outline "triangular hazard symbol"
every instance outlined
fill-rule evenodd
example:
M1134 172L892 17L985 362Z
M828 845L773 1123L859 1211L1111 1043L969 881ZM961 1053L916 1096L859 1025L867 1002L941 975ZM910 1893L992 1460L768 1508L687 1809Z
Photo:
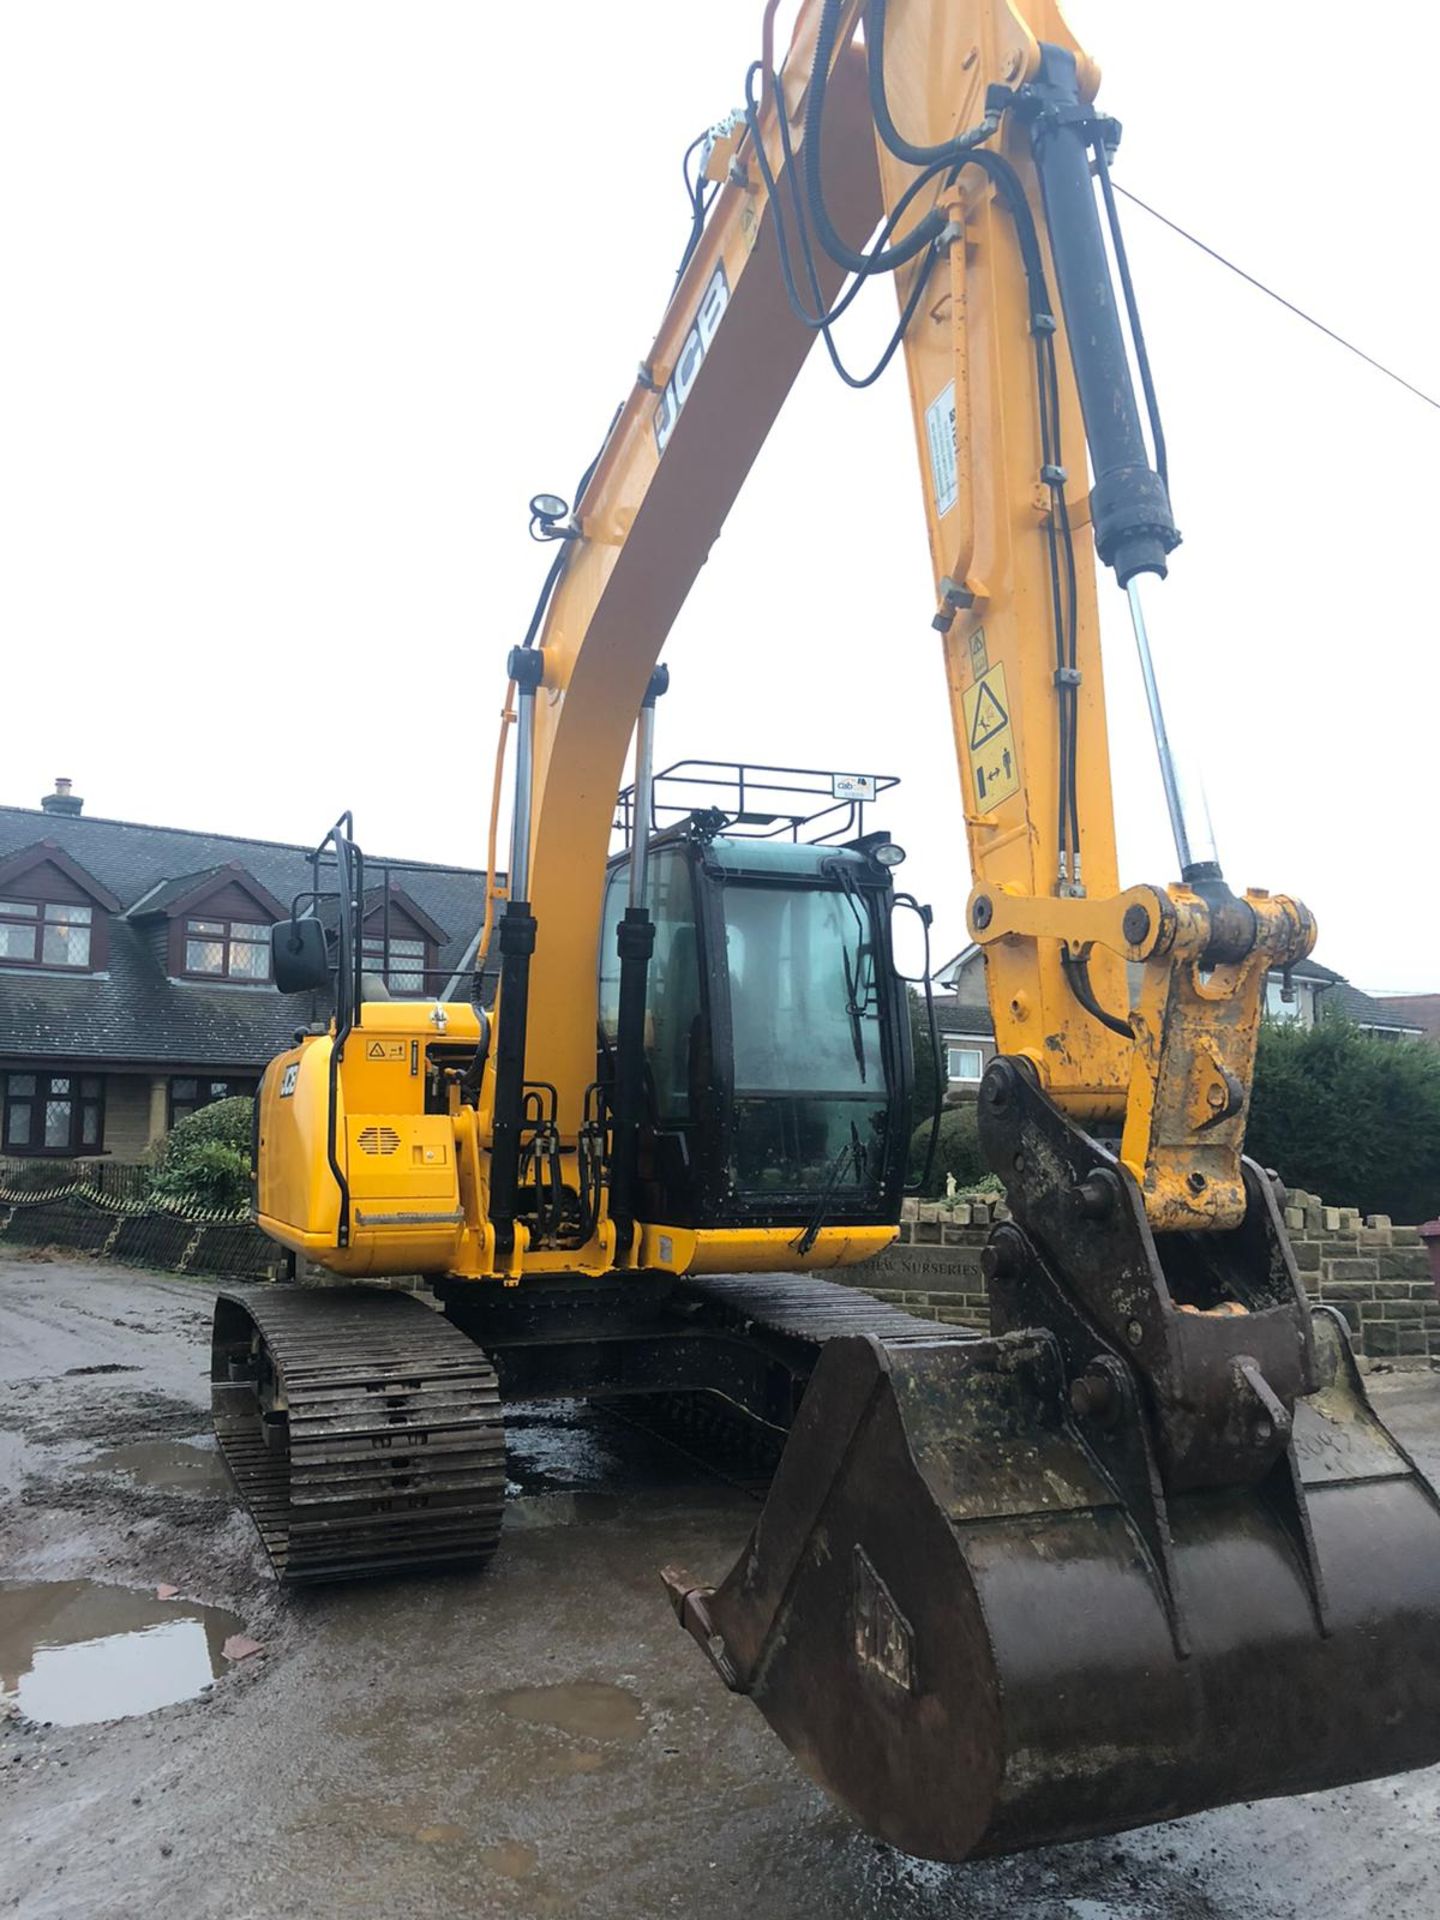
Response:
M969 743L972 751L977 750L1007 725L1008 715L988 683L982 681L973 717Z
M382 1060L387 1057L384 1045L377 1041L371 1043L367 1051L367 1058L374 1060Z

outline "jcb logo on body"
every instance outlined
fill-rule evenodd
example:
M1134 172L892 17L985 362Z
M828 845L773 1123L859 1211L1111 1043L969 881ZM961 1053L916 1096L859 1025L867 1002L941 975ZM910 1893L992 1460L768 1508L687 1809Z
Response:
M654 414L654 428L658 453L663 454L728 304L729 290L723 264L718 264L708 284L695 320L684 340L672 375L662 393Z
M299 1061L292 1062L285 1068L279 1090L279 1097L283 1099L293 1096L298 1078Z

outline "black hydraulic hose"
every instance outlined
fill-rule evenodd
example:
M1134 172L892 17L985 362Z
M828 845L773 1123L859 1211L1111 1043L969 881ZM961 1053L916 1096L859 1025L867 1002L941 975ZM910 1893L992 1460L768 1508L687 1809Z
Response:
M941 174L968 164L978 165L994 183L1014 222L1030 293L1031 315L1049 317L1048 296L1036 229L1019 178L1004 159L984 151L961 150L923 172L900 197L882 229L874 252L860 257L869 264L828 312L822 311L822 299L794 169L794 158L783 108L779 114L782 148L794 198L797 233L816 311L809 313L796 286L782 207L760 134L753 92L754 75L760 70L756 62L747 73L746 118L758 165L775 213L777 248L790 306L803 325L824 333L830 357L837 373L850 386L861 390L877 381L901 344L923 295L934 257L919 264L897 326L877 364L866 376L854 376L841 364L828 328L841 316L885 254L885 243L917 196ZM943 217L937 212L925 218L941 222L937 232L944 233Z
M1128 1021L1110 1013L1102 1007L1095 995L1090 979L1088 960L1067 956L1062 951L1061 964L1067 983L1078 1002L1094 1018L1111 1031L1129 1040L1134 1038L1133 1030Z
M823 0L806 106L803 160L808 200L818 239L831 258L851 272L862 275L892 270L912 259L940 237L946 224L943 212L936 210L925 216L905 239L871 254L860 253L845 242L832 225L823 199L821 130L829 74L842 0Z
M812 275L816 310L813 314L805 308L794 279L784 215L776 179L770 167L760 130L753 82L762 69L757 60L747 71L745 117L756 162L775 214L777 246L788 297L797 318L812 331L823 331L835 323L854 301L869 275L856 275L832 308L823 312L817 282ZM804 205L783 102L777 111L782 151L790 184L795 217L806 254ZM881 229L876 244L882 248L917 197L945 168L936 166L917 178L903 193ZM776 80L775 89L778 98L780 89Z
M533 648L555 588L567 562L570 542L562 542L548 571L522 643L523 648Z
M930 146L915 145L900 134L890 113L884 75L884 47L887 0L868 0L865 12L865 29L870 106L877 130L884 143L896 157L910 164L920 166L952 162L971 149L992 137L999 128L1002 108L988 103L982 123L953 140Z
M857 276L820 327L833 368L845 384L855 390L863 390L878 382L904 340L939 252L932 246L928 255L918 263L896 327L874 366L865 375L852 374L842 361L831 332L831 324L843 312L866 281L866 276ZM797 234L811 294L817 313L823 309L823 300L783 103L778 116L787 177L791 188ZM796 294L784 229L783 209L776 204L776 234L783 275L792 310L808 325L812 324ZM917 194L935 175L936 169L914 181L887 219L875 248L879 252Z

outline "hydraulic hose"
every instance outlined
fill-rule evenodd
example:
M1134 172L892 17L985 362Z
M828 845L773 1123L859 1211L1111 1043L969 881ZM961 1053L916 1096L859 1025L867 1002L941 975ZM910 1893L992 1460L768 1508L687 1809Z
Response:
M914 258L944 233L945 215L938 209L925 216L905 239L869 255L847 245L831 223L823 198L821 132L828 79L842 0L824 0L807 96L803 161L808 202L818 238L829 256L848 271L860 275L893 270Z
M928 146L916 145L900 134L890 113L884 77L884 49L887 0L869 0L865 13L865 27L870 106L877 130L888 149L898 158L910 164L925 167L957 160L968 151L992 137L999 128L1004 103L988 99L985 117L979 125L950 141Z

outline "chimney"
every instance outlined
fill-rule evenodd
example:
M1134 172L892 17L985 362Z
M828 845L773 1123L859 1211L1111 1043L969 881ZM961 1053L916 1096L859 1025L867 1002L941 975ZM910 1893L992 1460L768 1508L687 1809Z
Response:
M84 803L83 798L73 795L71 778L57 776L54 793L43 796L40 805L45 812L56 815L77 816L81 814Z

